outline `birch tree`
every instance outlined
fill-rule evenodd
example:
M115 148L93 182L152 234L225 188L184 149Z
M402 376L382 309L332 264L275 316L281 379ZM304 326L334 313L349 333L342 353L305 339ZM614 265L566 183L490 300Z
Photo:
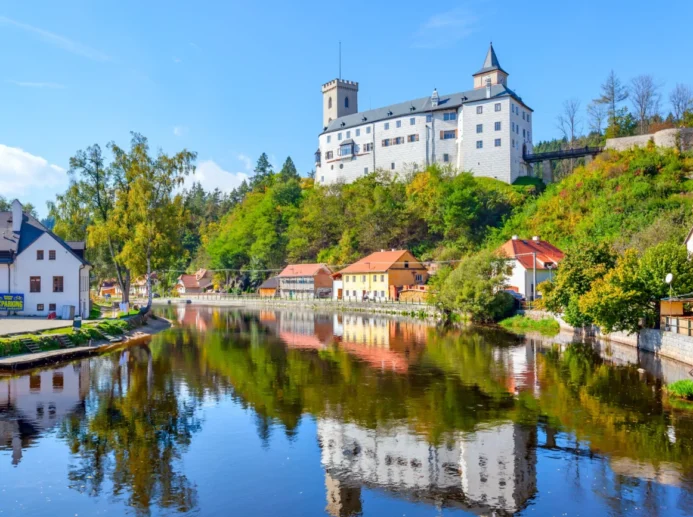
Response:
M638 117L640 134L646 134L650 118L658 113L659 109L661 96L659 92L660 87L651 75L645 74L633 78L631 82L631 102Z

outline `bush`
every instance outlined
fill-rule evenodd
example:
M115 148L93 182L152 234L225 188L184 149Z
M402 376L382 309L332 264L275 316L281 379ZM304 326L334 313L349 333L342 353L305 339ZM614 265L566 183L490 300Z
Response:
M551 336L558 334L560 331L560 327L557 321L552 318L543 318L540 320L535 320L519 315L500 321L499 325L509 330L520 333L530 332L531 331L538 332L544 335Z
M693 380L680 380L668 385L667 388L667 392L672 395L676 397L683 398L689 400L693 400Z

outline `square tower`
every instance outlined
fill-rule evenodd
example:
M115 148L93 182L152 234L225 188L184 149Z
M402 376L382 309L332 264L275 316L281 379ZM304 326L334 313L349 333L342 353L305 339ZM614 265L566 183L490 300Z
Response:
M482 67L477 73L473 74L474 82L474 89L478 89L499 84L507 86L507 78L509 74L501 68L494 49L491 42Z
M323 101L323 127L327 127L331 121L343 116L356 113L358 112L358 83L351 81L340 79L336 79L322 85Z

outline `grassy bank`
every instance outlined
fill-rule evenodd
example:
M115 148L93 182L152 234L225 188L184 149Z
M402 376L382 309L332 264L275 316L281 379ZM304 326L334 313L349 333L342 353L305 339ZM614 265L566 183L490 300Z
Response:
M517 315L501 321L498 324L507 330L517 333L538 332L544 335L550 336L558 334L560 331L560 327L557 321L551 318L543 318L539 320L535 320L521 315Z
M667 392L672 396L688 400L693 401L693 380L679 380L667 386Z

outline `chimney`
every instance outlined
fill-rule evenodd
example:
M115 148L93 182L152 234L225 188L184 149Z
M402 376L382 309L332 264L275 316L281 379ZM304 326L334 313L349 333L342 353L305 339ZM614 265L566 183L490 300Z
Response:
M533 236L532 239L533 241L538 242L540 240L539 237L540 236Z
M512 240L518 240L519 236L518 238L518 235L513 235L512 238Z
M13 220L12 229L14 233L19 233L21 229L23 216L23 208L20 202L15 199L12 203L11 207L12 211L12 222Z
M431 99L431 103L433 107L437 107L439 102L439 96L437 91L438 90L434 88L433 95L432 93Z

